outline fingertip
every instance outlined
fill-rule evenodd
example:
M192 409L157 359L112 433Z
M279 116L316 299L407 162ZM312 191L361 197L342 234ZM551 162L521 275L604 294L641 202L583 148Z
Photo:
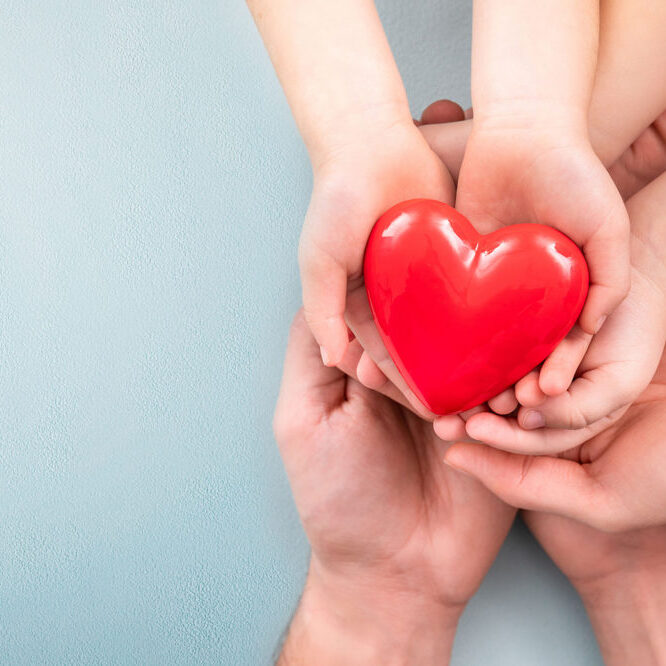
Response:
M515 395L520 405L525 406L536 406L542 403L547 397L540 388L539 383L540 370L534 370L517 382L515 386Z
M466 437L465 424L459 416L453 415L447 415L435 419L433 423L434 431L439 438L445 441L454 441L462 439Z
M387 382L387 378L378 366L365 350L361 356L357 365L356 372L358 381L366 387L373 390L379 390Z
M504 391L488 401L488 405L492 411L503 416L509 414L515 410L518 405L514 389L515 388L511 387Z
M542 428L547 424L543 413L537 410L523 408L519 412L517 421L521 427L526 430L534 430Z
M420 123L423 125L444 123L461 121L465 119L465 113L461 106L451 100L445 99L441 99L432 103L425 108L421 116Z
M492 433L493 427L493 420L500 417L491 415L487 411L473 416L466 422L465 429L468 435L474 439L482 441L487 440Z
M549 370L544 368L539 376L538 383L538 387L545 400L546 397L555 397L566 392L570 385L570 380L568 374Z
M444 454L444 462L455 469L467 473L472 473L474 468L474 458L472 449L473 445L457 442L450 446Z
M349 330L342 316L329 317L324 320L309 318L306 311L305 318L320 348L320 353L323 364L329 367L334 367L340 364L350 343Z

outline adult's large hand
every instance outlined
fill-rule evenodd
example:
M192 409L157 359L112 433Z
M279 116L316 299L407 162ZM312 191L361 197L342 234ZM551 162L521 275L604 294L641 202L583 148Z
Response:
M431 425L401 406L368 389L338 369L322 366L318 347L301 314L292 326L274 428L297 507L313 551L304 595L287 638L285 653L308 663L352 663L372 655L369 663L388 663L386 656L408 655L407 663L444 663L460 613L488 570L513 520L514 512L476 481L451 469L441 460L444 443L434 435ZM346 357L342 363L352 371L357 359Z

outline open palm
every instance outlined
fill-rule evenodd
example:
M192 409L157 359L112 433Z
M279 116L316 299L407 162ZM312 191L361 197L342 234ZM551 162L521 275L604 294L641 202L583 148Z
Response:
M313 566L345 581L391 580L391 585L456 607L465 603L476 590L508 532L515 512L477 482L454 471L441 461L444 443L434 435L431 425L387 398L368 389L336 368L323 367L318 347L300 314L292 327L281 392L275 418L275 431L296 503L312 548ZM357 360L348 356L343 362L352 368ZM360 348L351 346L349 354L360 353Z

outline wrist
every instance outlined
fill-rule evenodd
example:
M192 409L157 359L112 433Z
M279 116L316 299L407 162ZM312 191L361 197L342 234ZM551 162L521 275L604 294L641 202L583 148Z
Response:
M666 563L657 563L650 567L612 575L583 584L574 584L579 592L589 616L606 663L610 666L637 663L648 665L666 663L666 635L663 630L666 623Z
M311 127L305 125L300 128L314 170L331 161L335 156L348 150L357 151L361 148L366 154L368 144L376 144L384 147L393 135L415 135L416 131L406 100L389 100L337 110L333 113L318 117Z
M406 590L382 578L332 575L321 567L313 557L300 604L291 624L279 663L283 666L317 663L323 666L343 663L350 666L358 664L414 665L440 663L448 663L457 625L463 606L447 606L433 597Z
M586 104L572 103L568 104L556 99L538 97L540 98L507 98L489 99L478 105L474 105L473 131L484 130L522 130L541 133L553 131L566 134L588 138L588 113Z

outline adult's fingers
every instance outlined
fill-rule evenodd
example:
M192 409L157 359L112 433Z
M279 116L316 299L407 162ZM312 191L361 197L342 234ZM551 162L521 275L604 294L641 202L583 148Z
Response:
M421 115L420 124L424 125L440 123L445 123L463 121L465 118L465 112L459 104L451 100L445 99L440 99L432 103L425 108Z
M301 310L292 322L284 365L283 376L274 419L274 430L279 443L292 439L291 435L305 424L317 422L339 404L345 394L345 376L339 369L324 366L320 357L319 347L310 330Z
M457 182L464 153L468 138L471 131L472 120L421 125L419 129L433 151L443 162L455 182Z
M612 531L620 523L623 509L617 500L591 473L591 467L567 459L512 454L479 444L455 443L444 453L444 460L451 466L476 478L503 501L517 508L553 513L575 519L601 529Z

